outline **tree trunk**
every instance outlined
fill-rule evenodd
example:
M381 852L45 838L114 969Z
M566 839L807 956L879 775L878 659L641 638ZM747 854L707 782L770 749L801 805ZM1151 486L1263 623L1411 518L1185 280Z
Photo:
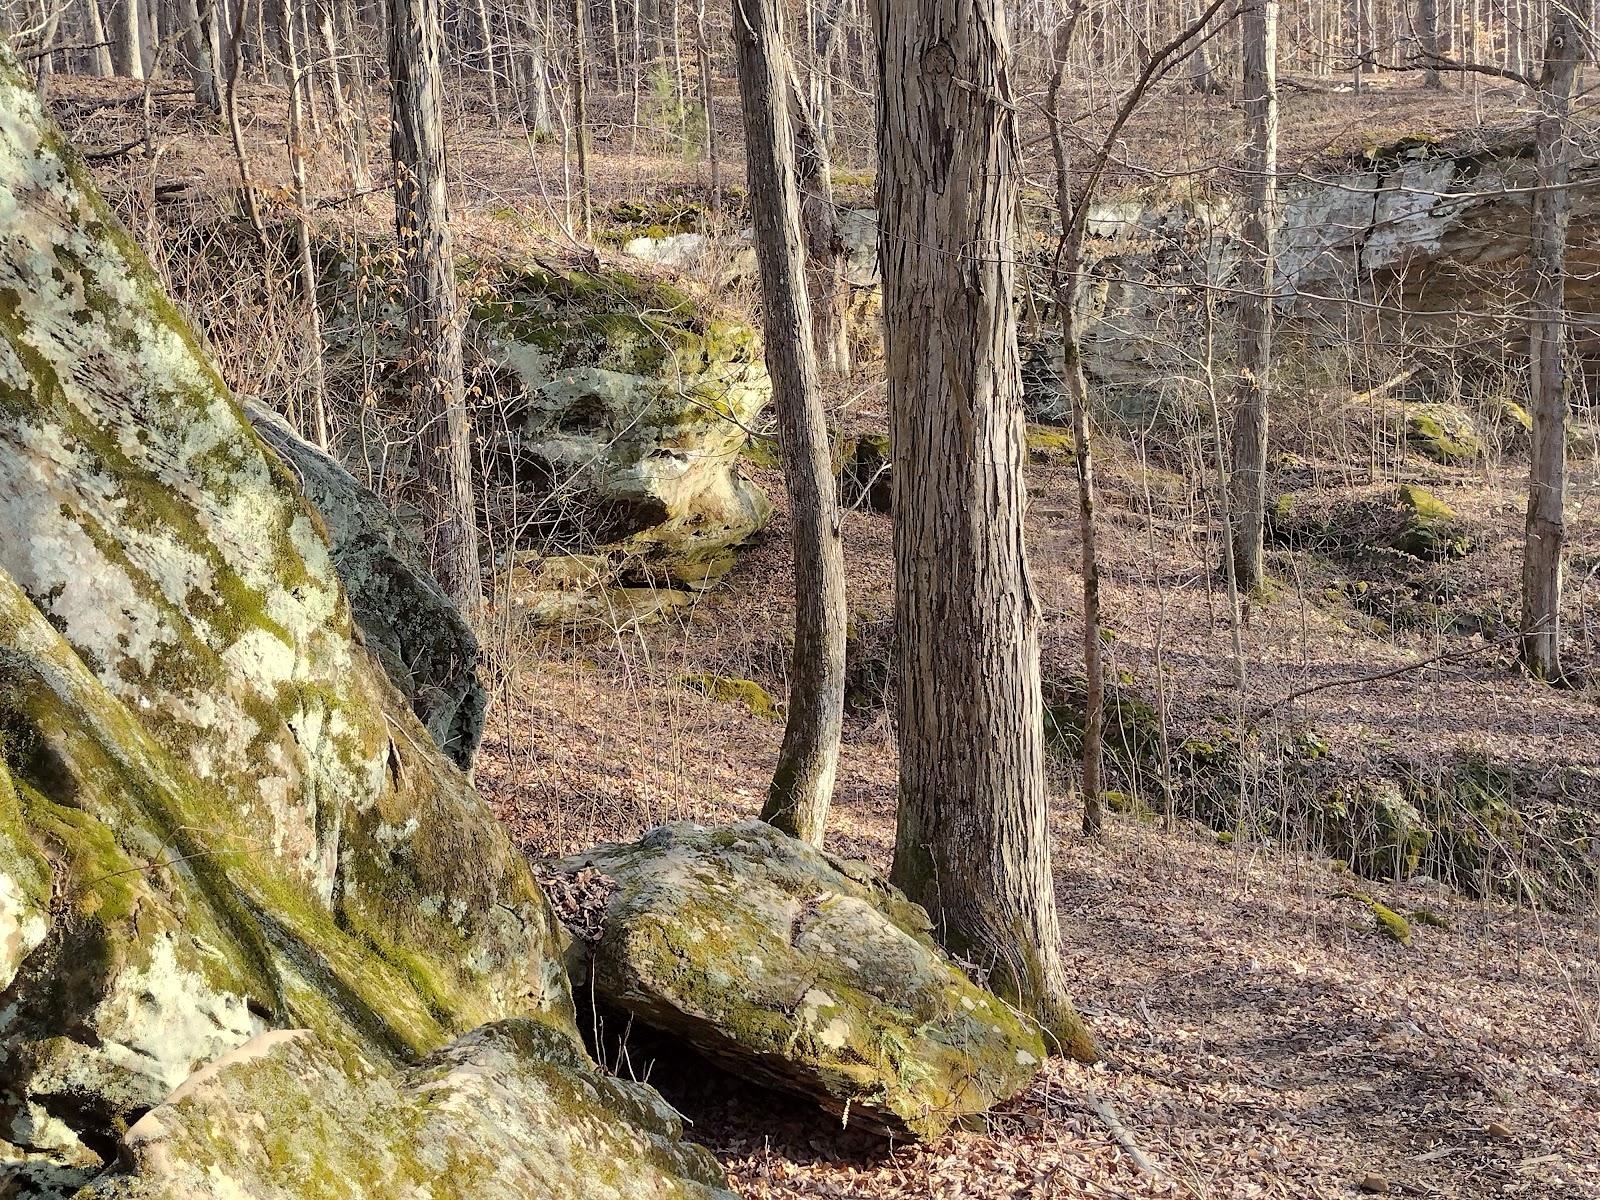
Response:
M1190 84L1195 92L1208 95L1223 95L1226 90L1216 77L1209 54L1209 47L1203 42L1195 48L1190 60ZM1199 7L1198 0L1195 7Z
M299 60L298 35L286 4L278 6L278 14L284 22L279 31L286 55L285 67L289 78L287 146L296 208L296 230L300 283L307 324L310 377L308 382L313 418L312 434L318 446L325 451L331 446L325 399L322 328L316 293L316 274L311 242L309 193L305 153L306 135L302 99L303 89L309 84L309 72L302 72Z
M432 569L444 589L465 611L477 608L481 595L470 427L465 402L461 332L447 204L440 79L440 31L437 0L390 0L389 66L392 83L392 150L395 172L397 234L406 277L407 332L413 406L421 427L419 481Z
M877 0L876 13L881 70L879 204L884 275L887 381L896 493L894 534L899 680L900 799L892 880L933 917L936 935L950 950L982 966L996 992L1035 1014L1075 1055L1094 1056L1092 1039L1067 997L1053 884L1044 785L1038 608L1024 546L1024 429L1013 295L1020 165L1002 0Z
M846 317L850 291L845 275L845 248L837 225L827 144L802 101L798 81L791 78L788 94L795 139L802 226L805 234L808 289L812 303L811 329L816 357L822 371L831 375L845 374L851 369Z
M1571 98L1582 49L1577 23L1563 7L1552 6L1535 135L1539 190L1534 195L1531 227L1529 319L1532 433L1529 491L1526 520L1521 647L1523 666L1536 677L1553 681L1561 678L1559 635L1565 529L1566 429L1569 389L1566 361L1566 320L1564 281L1572 153Z
M85 27L90 45L87 54L87 73L97 77L109 77L115 74L107 31L104 24L98 0L82 0L85 18Z
M112 27L110 31L111 49L115 75L143 80L144 76L140 13L140 0L115 0L111 12Z
M1443 87L1441 75L1436 65L1440 56L1439 35L1439 17L1438 0L1418 0L1418 30L1419 48L1424 67L1422 74L1424 88L1439 89Z
M768 367L773 379L790 512L795 575L796 619L785 736L762 818L789 834L820 846L835 779L843 717L846 626L844 571L838 503L816 361L808 332L811 326L800 223L800 203L789 95L793 86L780 0L732 0L733 22L745 126L751 207L761 283Z
M193 86L196 106L202 111L216 115L221 115L221 97L215 52L214 7L210 0L179 0L179 19L182 30L182 43L186 69Z
M1242 78L1247 140L1244 157L1246 179L1239 317L1238 387L1233 438L1232 499L1234 567L1240 592L1258 593L1264 585L1264 515L1272 334L1277 148L1276 60L1278 0L1249 0L1243 12Z
M591 218L591 198L588 157L586 82L586 47L587 41L586 0L571 0L574 61L571 74L572 116L576 141L576 152L580 189L580 209L578 229L581 234L588 235Z
M710 175L713 221L720 229L722 202L722 192L719 135L713 101L712 62L706 24L706 0L696 0L696 42L700 95L705 120L706 154Z

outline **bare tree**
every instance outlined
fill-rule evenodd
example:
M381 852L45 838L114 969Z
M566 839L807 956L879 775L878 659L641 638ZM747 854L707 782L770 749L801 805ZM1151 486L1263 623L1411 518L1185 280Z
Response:
M805 240L808 285L816 358L824 373L845 374L850 370L850 350L846 320L850 289L845 273L845 248L838 225L827 143L801 97L798 83L792 76L788 91L795 144L802 222Z
M1090 207L1122 131L1156 82L1206 44L1211 24L1228 0L1211 0L1196 18L1173 38L1145 57L1142 69L1120 101L1110 126L1080 172L1073 173L1060 101L1074 36L1087 7L1079 0L1057 27L1053 49L1055 66L1045 105L1055 165L1057 207L1062 228L1051 267L1052 289L1062 328L1064 380L1072 406L1079 493L1081 560L1083 587L1083 649L1086 678L1085 721L1082 753L1083 829L1086 836L1098 836L1103 822L1102 767L1103 750L1104 676L1101 651L1100 602L1092 416L1082 357L1083 294L1088 268L1084 253Z
M1024 431L1013 293L1020 170L1004 8L1000 0L877 0L876 13L881 72L879 201L885 298L887 377L896 497L894 536L899 662L900 801L892 880L929 911L943 944L988 970L990 987L1034 1014L1077 1056L1094 1058L1093 1038L1069 1001L1060 950L1045 802L1037 604L1024 545Z
M1257 593L1264 585L1264 519L1273 311L1276 172L1277 168L1277 88L1276 77L1278 0L1246 0L1242 12L1242 72L1246 133L1244 161L1245 203L1243 215L1238 377L1233 443L1231 508L1234 570L1240 591Z
M1556 680L1562 677L1559 640L1565 524L1566 434L1570 384L1566 356L1565 264L1573 150L1570 105L1583 48L1579 28L1571 12L1559 0L1551 9L1544 68L1538 83L1539 114L1535 129L1538 188L1533 201L1530 254L1529 336L1532 434L1523 577L1522 656L1525 668L1538 678Z
M785 737L762 818L794 836L821 844L836 774L843 717L846 626L844 571L839 510L813 344L801 232L799 191L789 97L793 80L779 0L733 0L732 11L746 134L749 188L762 293L768 367L773 377L790 514L796 597L796 621Z
M440 95L440 32L437 0L389 0L389 60L392 89L392 151L395 173L396 225L406 284L408 363L415 412L420 422L419 481L432 569L445 589L465 610L475 608L481 597L470 428L465 403L461 332L445 182L445 162Z

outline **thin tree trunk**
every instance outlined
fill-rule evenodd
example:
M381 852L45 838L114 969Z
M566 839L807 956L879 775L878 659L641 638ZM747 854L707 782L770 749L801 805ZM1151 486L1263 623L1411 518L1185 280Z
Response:
M308 380L313 418L313 435L318 446L326 451L330 444L324 382L322 326L316 293L316 275L310 228L310 202L305 153L306 135L301 91L309 84L309 74L301 71L298 49L299 38L286 5L277 8L283 23L280 32L286 55L285 65L289 80L288 107L288 150L296 208L296 236L301 290L306 317L310 376Z
M392 83L392 150L395 172L397 234L406 278L408 360L412 374L413 409L419 421L421 496L432 568L441 585L464 610L475 610L481 598L472 452L465 388L452 237L448 219L440 87L441 39L437 0L390 0L389 64Z
M837 223L827 145L805 108L797 81L790 81L789 105L794 127L802 221L806 245L808 289L810 293L812 316L811 328L816 357L821 370L828 375L847 374L851 367L846 317L850 289L845 274L845 249Z
M706 0L696 0L696 44L700 82L700 93L706 128L706 155L709 168L712 197L712 212L715 226L721 227L722 189L719 137L713 101L712 61L706 26Z
M1277 148L1276 59L1278 0L1249 0L1243 12L1243 95L1247 137L1244 158L1246 176L1237 391L1233 437L1232 496L1234 567L1240 592L1258 593L1264 585L1264 517L1272 336Z
M1013 295L1020 164L1002 0L879 0L875 7L881 72L879 106L879 205L883 259L888 392L896 495L894 533L899 679L900 798L892 880L927 910L944 945L987 970L990 987L1039 1018L1072 1054L1094 1057L1093 1039L1068 999L1055 901L1045 800L1038 606L1024 544L1024 429Z
M492 124L498 129L502 121L499 97L497 60L495 56L493 31L486 0L476 0L476 13L482 45L482 61L487 85ZM575 0L581 4L583 0Z
M576 154L579 177L580 202L578 232L587 236L591 220L591 198L588 156L587 107L585 82L587 69L586 58L587 33L586 0L571 0L574 60L571 77L572 115L576 144Z
M1565 262L1572 155L1571 100L1582 49L1579 31L1568 10L1552 5L1535 134L1539 191L1534 196L1531 232L1529 317L1532 436L1523 579L1522 657L1525 668L1536 677L1553 681L1562 678L1559 641L1565 523L1566 431L1569 388L1566 360Z
M768 369L772 373L788 495L795 575L796 619L785 736L762 818L795 837L821 845L836 774L843 717L847 613L839 510L816 360L808 333L811 323L806 285L799 194L789 96L793 85L779 0L732 0L733 23L745 125L750 198L761 283Z
M339 42L332 7L324 0L320 13L319 28L327 61L328 90L334 113L334 122L339 134L341 150L347 166L352 193L365 190L370 184L365 140L346 97L340 62Z
M1190 81L1192 89L1199 93L1209 95L1222 95L1227 91L1216 77L1207 45L1202 44L1197 47L1190 60Z
M238 0L233 35L231 39L226 80L226 115L240 183L240 193L246 216L261 246L266 248L267 240L256 187L251 177L250 166L239 117L238 88L241 72L241 61L242 32L246 25L252 0Z

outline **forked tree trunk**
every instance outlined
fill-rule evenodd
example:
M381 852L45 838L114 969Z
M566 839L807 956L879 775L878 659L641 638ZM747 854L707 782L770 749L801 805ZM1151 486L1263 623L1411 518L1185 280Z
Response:
M1538 189L1534 196L1531 228L1529 322L1532 435L1529 491L1526 520L1521 647L1523 666L1536 677L1553 681L1561 678L1559 634L1565 528L1566 430L1569 388L1566 361L1565 261L1572 157L1571 99L1583 48L1576 22L1562 6L1553 5L1539 98L1540 112L1535 129Z
M1242 76L1246 129L1244 164L1246 177L1238 366L1231 489L1233 563L1240 592L1259 592L1264 584L1264 512L1269 413L1274 262L1277 135L1276 57L1278 0L1249 0L1243 12Z
M751 207L761 283L768 369L772 374L788 496L795 572L796 620L785 737L762 818L794 836L820 846L835 779L843 717L846 634L845 585L839 511L815 356L808 332L811 327L789 95L793 85L783 27L781 0L733 0L732 11L745 127Z
M221 115L221 96L215 51L214 25L215 15L212 0L179 0L179 14L186 71L193 85L196 107L210 114Z
M877 0L876 13L881 70L879 204L885 299L887 378L896 494L894 535L899 678L900 798L892 880L929 911L941 942L988 971L990 987L1037 1016L1075 1055L1094 1056L1093 1041L1066 995L1046 814L1038 627L1040 616L1024 545L1024 428L1013 294L1020 163L1002 0Z
M452 237L448 221L440 85L440 31L437 0L390 0L389 62L392 85L392 149L395 171L397 233L406 282L407 332L413 408L420 426L420 491L432 568L442 587L468 612L481 600L470 428L465 403L462 352Z

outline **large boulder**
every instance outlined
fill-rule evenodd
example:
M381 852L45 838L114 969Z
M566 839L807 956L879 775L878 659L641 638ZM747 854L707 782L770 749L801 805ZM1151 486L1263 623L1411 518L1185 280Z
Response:
M764 493L740 471L740 454L772 391L755 332L735 320L723 319L667 283L614 269L500 262L464 264L465 356L492 487L503 491L488 511L507 518L496 531L503 546L606 555L631 582L706 587L731 569L737 549L768 523L773 507ZM411 411L402 375L404 312L393 262L368 250L329 258L322 281L335 386L366 388L376 363L381 397L397 414ZM387 431L377 429L361 457L379 460L389 452ZM391 455L384 469L404 480L411 468Z
M137 249L44 116L31 82L0 49L0 964L0 1162L6 1185L28 1195L66 1195L108 1170L160 1176L171 1160L140 1159L124 1137L198 1070L271 1030L307 1029L346 1070L397 1071L483 1023L519 1019L547 1029L526 1051L581 1086L568 1064L579 1046L560 930L524 860L361 642L324 531L282 461L256 435ZM437 1122L462 1121L459 1138L527 1137L525 1109L440 1109ZM615 1168L627 1178L649 1149L641 1136ZM305 1178L325 1178L323 1147L307 1147ZM279 1193L221 1179L215 1185L229 1196ZM588 1122L586 1105L575 1102L562 1119ZM271 1131L252 1123L241 1136L266 1141Z
M660 828L635 844L605 846L562 861L555 869L585 884L559 893L599 898L603 908L575 923L595 933L587 953L593 986L601 999L739 1073L807 1097L850 1122L895 1135L935 1137L965 1116L983 1111L1027 1086L1047 1053L1039 1030L969 978L930 939L926 913L860 864L841 862L758 821L721 828L679 823Z
M259 404L245 401L242 408L256 431L279 454L294 473L305 496L323 523L336 569L367 648L379 659L392 682L404 693L437 745L466 770L482 738L487 697L477 671L481 651L470 625L430 574L419 545L376 493L364 486L334 458L302 439L281 416Z
M82 1200L231 1200L312 1195L329 1200L367 1200L388 1195L442 1199L590 1200L732 1200L710 1152L681 1141L682 1119L654 1093L605 1075L562 1035L537 1022L505 1021L482 1027L411 1067L350 1059L307 1030L264 1033L198 1072L166 1101L133 1124L124 1141L134 1170L89 1188Z

